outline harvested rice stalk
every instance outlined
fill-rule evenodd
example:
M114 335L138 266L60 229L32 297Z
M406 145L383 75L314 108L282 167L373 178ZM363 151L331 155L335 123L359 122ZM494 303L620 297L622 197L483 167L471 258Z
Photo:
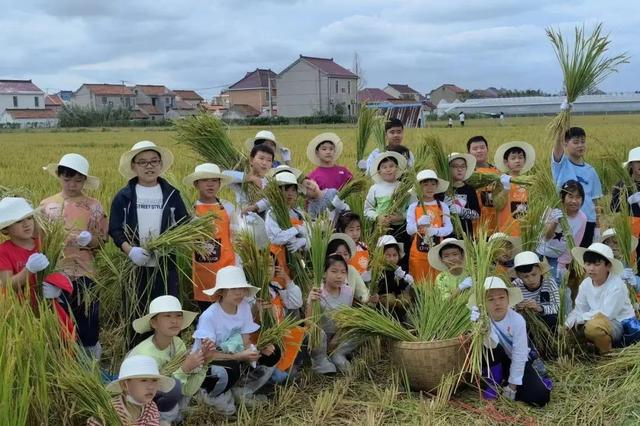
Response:
M528 308L519 311L526 320L527 328L528 331L534 346L541 356L546 359L550 359L555 358L558 354L558 341L557 339L544 321L540 317L538 313Z
M307 232L309 239L313 284L314 289L321 290L324 272L324 266L327 254L327 248L333 231L331 221L326 215L322 215L312 222L308 217L306 223ZM312 327L310 331L310 346L313 348L321 343L321 333L319 327ZM311 322L315 324L319 323L322 313L322 309L318 300L312 304L312 315Z
M37 274L38 282L42 282L43 277L57 270L58 264L62 258L67 239L69 234L65 227L65 222L61 219L51 219L43 215L36 215L35 217L40 233L40 251L48 257L49 265L45 269Z
M500 182L500 175L491 173L480 173L474 172L471 177L465 182L475 189L483 188L492 184L501 187ZM526 186L532 185L535 181L535 175L522 175L524 176L512 177L511 179L511 183Z
M413 332L419 341L431 341L444 340L458 337L470 331L471 325L467 303L467 297L462 296L447 298L437 286L431 285L415 286L415 298L413 306L407 311L407 321L411 326Z
M346 183L338 192L338 197L342 200L346 200L356 194L365 194L370 184L370 179L365 176L354 176L351 180Z
M341 337L347 340L354 340L360 342L368 339L372 337L381 336L396 341L418 341L417 337L408 330L390 313L383 309L376 309L366 305L356 307L343 307L333 312L332 317L339 329L345 333Z
M283 349L283 340L293 328L303 325L303 320L299 320L291 316L287 316L283 321L275 323L268 328L261 327L256 345L259 350L271 344L280 348Z
M174 355L168 362L164 364L160 370L160 374L167 376L171 376L181 367L185 360L188 355L188 350L182 350Z
M180 252L187 253L195 253L205 254L208 249L207 244L214 233L214 221L217 217L212 213L208 213L207 215L196 217L189 221L182 222L171 227L156 237L150 240L145 244L144 248L160 257Z
M450 173L448 157L439 138L436 136L429 136L424 138L424 142L430 153L431 167L436 173L438 177L451 183L451 175ZM449 188L447 191L450 195L453 191L453 186L449 184Z
M378 120L379 115L378 110L367 106L366 103L362 103L359 109L357 122L356 143L356 156L357 160L361 160L365 159L366 148L372 133L376 125L376 120Z
M382 152L386 151L386 137L385 124L388 119L388 113L377 116L374 122L372 133L379 151Z

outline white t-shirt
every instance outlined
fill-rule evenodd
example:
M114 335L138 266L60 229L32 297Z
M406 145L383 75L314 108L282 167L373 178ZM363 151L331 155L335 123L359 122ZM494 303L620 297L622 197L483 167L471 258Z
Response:
M143 245L149 240L156 237L160 234L162 218L163 196L161 188L159 184L152 187L147 187L136 184L136 193L138 225L138 233L140 240L140 244Z
M250 306L246 299L238 305L236 314L227 314L221 307L219 303L214 303L201 314L194 335L194 339L203 339L207 338L211 340L218 346L236 334L249 334L258 330L260 326L254 322Z

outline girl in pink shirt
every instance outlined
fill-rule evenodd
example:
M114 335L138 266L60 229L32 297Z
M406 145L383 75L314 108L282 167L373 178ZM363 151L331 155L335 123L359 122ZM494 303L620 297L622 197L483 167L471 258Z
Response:
M330 188L341 189L352 177L352 173L345 167L336 165L336 161L340 157L343 148L343 144L340 138L334 133L322 133L310 141L307 148L307 156L310 161L318 167L306 176L315 181L321 190Z

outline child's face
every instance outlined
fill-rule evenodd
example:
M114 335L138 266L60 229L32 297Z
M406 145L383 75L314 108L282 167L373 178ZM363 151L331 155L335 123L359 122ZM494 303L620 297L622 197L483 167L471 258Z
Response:
M632 177L636 178L640 178L640 161L634 161L628 164L632 174Z
M59 179L61 186L63 194L68 197L76 197L81 195L84 185L86 181L86 176L78 175L72 176L74 177L59 176Z
M360 241L361 233L361 226L359 222L360 221L353 220L345 227L344 232L356 242Z
M154 378L135 378L131 379L128 379L121 383L124 391L136 401L141 404L146 404L152 401L158 390L158 380Z
M243 301L249 294L248 288L233 288L231 289L226 289L222 291L222 296L224 300L236 306L243 302Z
M421 180L420 185L422 192L423 197L429 199L433 199L436 193L437 188L438 184L438 181L433 179L428 179L423 181L422 182Z
M34 233L35 229L35 225L33 217L28 217L7 227L3 231L10 239L15 240L28 240L33 238Z
M595 262L585 262L585 269L587 276L589 276L595 284L599 285L604 283L608 277L611 265L602 260L599 260Z
M503 160L505 165L510 171L515 172L521 172L525 164L526 159L524 154L521 152L510 152L506 160Z
M461 265L464 261L464 256L461 251L458 247L446 247L440 251L440 258L445 265L450 269L457 266Z
M579 137L573 137L569 140L565 142L565 149L568 155L572 157L579 158L583 157L586 152L586 139L583 135Z
M154 316L150 321L152 329L159 334L166 337L172 337L176 336L181 332L183 323L183 312L167 312L165 313L160 313Z
M530 272L525 273L516 271L516 275L520 278L527 288L534 290L538 289L541 285L541 280L542 272L539 266L534 266Z
M603 243L612 249L613 254L616 259L621 259L621 253L619 245L617 238L613 237L608 237Z
M155 151L148 150L150 151L143 151L135 156L132 163L132 169L136 174L140 183L145 184L156 184L162 168L162 162L160 154Z
M346 282L347 276L347 270L344 264L340 262L333 262L325 271L323 276L324 282L327 287L331 289L336 289L342 286Z
M253 158L250 159L250 165L252 170L254 174L260 177L264 177L271 168L273 161L273 157L269 153L258 151Z
M382 179L386 182L393 182L397 180L396 178L397 166L395 162L390 160L386 160L388 161L384 161L379 165L378 172Z
M320 161L324 164L332 164L335 159L335 147L333 143L329 142L324 142L318 146L316 150L316 154Z
M221 183L219 178L210 178L206 179L201 179L197 180L194 184L198 192L201 199L215 199L220 188Z
M469 153L475 157L478 163L486 163L488 156L488 150L487 146L484 142L480 141L481 142L475 142L471 143L469 149Z
M509 241L504 241L497 253L496 257L497 261L504 264L508 262L514 258L514 252L513 254L514 249L513 244Z
M581 196L578 192L570 192L566 193L563 204L567 214L572 216L576 214L580 209L582 205L583 200Z
M508 291L505 289L491 289L486 292L487 308L488 313L491 319L495 321L499 321L503 319L506 315L509 307L509 302Z
M295 205L297 201L298 195L298 190L297 185L287 185L283 187L286 203L291 207Z
M454 181L463 181L465 176L467 172L467 165L465 160L461 158L456 158L449 163L450 172L452 177Z
M336 248L335 253L338 254L344 258L347 263L350 259L351 255L348 248L345 244L341 244Z
M399 253L396 247L392 246L385 248L383 253L385 261L390 264L395 265L397 265L399 261Z
M386 139L388 147L393 147L402 144L403 138L403 128L399 127L392 127L386 131Z

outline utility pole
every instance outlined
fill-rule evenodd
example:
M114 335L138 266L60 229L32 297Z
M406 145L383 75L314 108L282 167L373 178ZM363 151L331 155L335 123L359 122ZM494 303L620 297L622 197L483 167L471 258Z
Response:
M268 77L268 87L269 107L269 117L271 118L273 115L273 111L272 94L272 90L271 81L272 79L270 75Z

